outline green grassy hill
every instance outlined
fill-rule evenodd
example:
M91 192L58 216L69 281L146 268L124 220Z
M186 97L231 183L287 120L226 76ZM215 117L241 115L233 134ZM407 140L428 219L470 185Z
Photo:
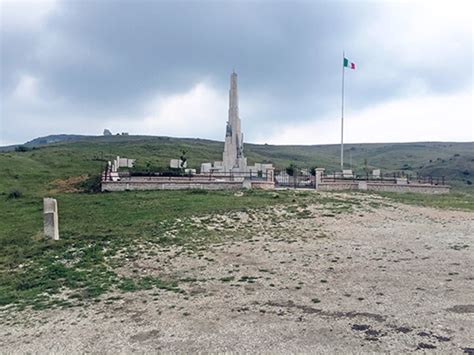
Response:
M138 167L166 168L171 158L178 158L182 150L186 150L190 167L199 167L202 162L221 159L223 143L208 140L134 136L113 136L109 137L82 137L78 140L37 146L34 150L0 152L0 289L0 307L14 304L20 307L31 306L39 309L53 305L68 307L74 302L79 306L83 300L93 300L111 290L130 290L153 287L177 290L176 286L154 278L129 279L120 276L113 270L117 266L114 257L120 254L129 258L140 253L135 249L149 243L165 247L171 243L204 243L210 240L217 240L220 236L205 229L202 233L185 226L179 227L179 238L170 239L168 232L176 229L176 218L261 207L275 204L310 203L304 199L332 200L306 192L280 191L276 197L271 193L252 190L237 198L233 192L181 191L136 191L102 194L69 193L88 176L97 176L108 161L118 155L137 159ZM474 143L417 143L413 144L366 144L348 145L354 170L362 171L366 161L369 168L380 168L385 171L402 170L431 174L445 175L465 192L447 195L385 194L390 198L404 202L443 208L473 209L473 188L466 183L474 173ZM339 145L311 146L283 146L247 144L245 148L249 162L271 162L278 168L284 168L293 162L301 167L322 166L331 171L339 167ZM61 241L44 241L42 220L43 196L53 196L58 200ZM54 296L65 290L73 292L67 301Z
M59 180L70 179L72 183L79 176L98 174L103 169L105 162L118 155L130 158L136 158L138 168L149 166L153 169L167 167L170 159L179 157L183 149L187 152L189 167L198 168L202 162L221 160L223 148L223 142L198 139L185 139L165 137L131 136L83 137L79 140L38 146L33 150L22 152L0 152L0 194L5 194L15 188L26 194L41 196L54 190ZM368 169L380 168L384 172L389 173L402 170L408 173L416 173L424 175L446 176L447 181L457 187L468 187L469 182L474 181L474 143L428 143L368 144L346 144L346 160L348 169L351 160L353 170L362 174L367 163ZM250 164L257 162L272 162L278 169L282 169L293 163L300 167L324 167L330 172L339 169L339 145L290 146L245 144L245 150Z

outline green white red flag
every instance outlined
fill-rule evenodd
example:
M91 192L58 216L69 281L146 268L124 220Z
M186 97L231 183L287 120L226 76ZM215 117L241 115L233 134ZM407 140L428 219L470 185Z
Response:
M346 58L344 56L343 66L348 68L351 69L355 70L356 66L355 68L355 63L351 62Z

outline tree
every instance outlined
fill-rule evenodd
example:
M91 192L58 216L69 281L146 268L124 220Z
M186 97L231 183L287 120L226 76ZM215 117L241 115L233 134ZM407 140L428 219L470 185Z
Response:
M297 172L297 166L293 163L291 163L286 169L286 173L290 176L294 176Z
M146 170L149 175L151 175L151 168L152 164L151 161L147 161L146 164Z
M15 147L15 151L18 152L27 152L31 150L32 150L32 149L26 146L22 145L23 146L19 146Z
M186 151L184 150L182 150L182 153L180 157L180 166L183 170L185 168L186 160L187 162Z
M367 174L369 174L369 170L367 158L365 158L364 161L364 172Z

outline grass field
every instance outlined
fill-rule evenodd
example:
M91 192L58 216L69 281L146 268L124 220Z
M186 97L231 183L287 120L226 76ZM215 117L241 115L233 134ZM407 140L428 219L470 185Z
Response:
M49 297L66 290L78 290L73 299L86 299L99 296L115 287L126 290L155 286L176 288L160 280L136 280L120 279L113 271L119 261L114 261L118 253L126 253L126 259L134 258L139 248L148 243L165 248L171 245L194 249L211 241L216 241L223 236L208 230L195 230L185 223L175 225L177 219L183 220L193 216L229 211L263 207L292 201L292 193L280 193L276 199L273 194L253 191L237 196L230 192L218 192L192 191L181 191L129 192L109 194L61 194L57 196L60 213L61 240L57 242L44 241L42 237L42 200L33 196L0 201L3 217L0 222L0 242L2 246L0 257L0 305L14 304L39 308L56 304L65 305L71 304L63 300Z

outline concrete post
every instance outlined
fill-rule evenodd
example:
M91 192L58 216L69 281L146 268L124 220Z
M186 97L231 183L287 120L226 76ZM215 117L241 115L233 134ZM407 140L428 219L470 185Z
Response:
M251 189L252 187L252 183L250 179L248 179L244 178L242 186L245 189Z
M59 240L59 233L58 214L57 203L56 199L50 198L44 198L44 233L45 237L54 240Z
M273 182L274 180L274 168L268 168L266 171L267 182L268 181Z
M322 177L324 173L325 169L323 168L316 168L315 171L315 187L317 190L320 183L321 185L322 181Z

